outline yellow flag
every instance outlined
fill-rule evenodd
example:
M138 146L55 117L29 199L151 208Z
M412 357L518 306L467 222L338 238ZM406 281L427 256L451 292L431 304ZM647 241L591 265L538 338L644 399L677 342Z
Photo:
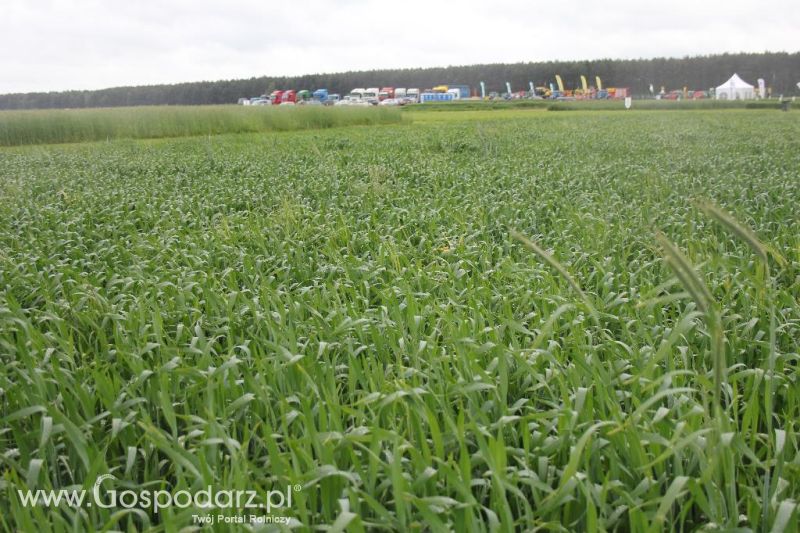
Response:
M560 75L557 74L555 77L559 90L559 92L564 92L564 88L562 80L560 76Z
M586 77L583 75L580 76L581 79L582 89L584 93L588 92L588 86Z
M602 90L602 84L601 80L599 76L596 76L596 82L597 90Z

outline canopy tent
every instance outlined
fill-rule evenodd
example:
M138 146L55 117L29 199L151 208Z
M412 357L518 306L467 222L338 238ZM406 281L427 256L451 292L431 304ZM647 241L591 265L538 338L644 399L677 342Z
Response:
M743 99L751 99L755 98L755 93L754 86L749 84L740 78L735 72L730 79L715 89L716 99L726 99L730 100Z

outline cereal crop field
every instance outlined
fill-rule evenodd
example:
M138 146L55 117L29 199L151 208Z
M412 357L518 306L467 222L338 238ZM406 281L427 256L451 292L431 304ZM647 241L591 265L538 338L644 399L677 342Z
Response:
M276 131L155 139L102 138L101 142L0 148L0 531L178 531L201 527L197 516L242 515L242 508L216 510L194 505L145 506L144 491L252 490L272 503L272 524L210 523L210 530L449 531L592 531L797 530L800 486L800 113L771 110L567 111L523 110L413 113L361 125ZM103 502L117 496L117 505L25 505L20 495L30 489L87 491L105 474Z

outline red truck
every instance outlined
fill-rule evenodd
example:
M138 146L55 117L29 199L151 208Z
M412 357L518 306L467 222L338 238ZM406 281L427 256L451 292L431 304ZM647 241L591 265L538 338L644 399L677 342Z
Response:
M296 91L292 90L288 90L283 92L282 98L280 103L282 104L289 103L289 102L293 104L296 103Z
M382 101L387 99L391 99L395 97L395 89L392 87L385 87L380 90L378 97L379 101Z
M270 98L272 105L279 105L287 103L292 103L293 105L296 101L296 91L292 90L275 90L270 94Z

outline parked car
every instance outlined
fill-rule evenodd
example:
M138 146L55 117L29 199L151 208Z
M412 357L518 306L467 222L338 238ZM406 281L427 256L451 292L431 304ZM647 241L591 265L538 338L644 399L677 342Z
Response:
M369 106L373 104L365 100L358 97L349 96L345 96L344 99L340 100L333 105L340 106Z
M394 98L387 98L381 101L380 101L379 105L384 106L395 106L402 105L398 99Z

